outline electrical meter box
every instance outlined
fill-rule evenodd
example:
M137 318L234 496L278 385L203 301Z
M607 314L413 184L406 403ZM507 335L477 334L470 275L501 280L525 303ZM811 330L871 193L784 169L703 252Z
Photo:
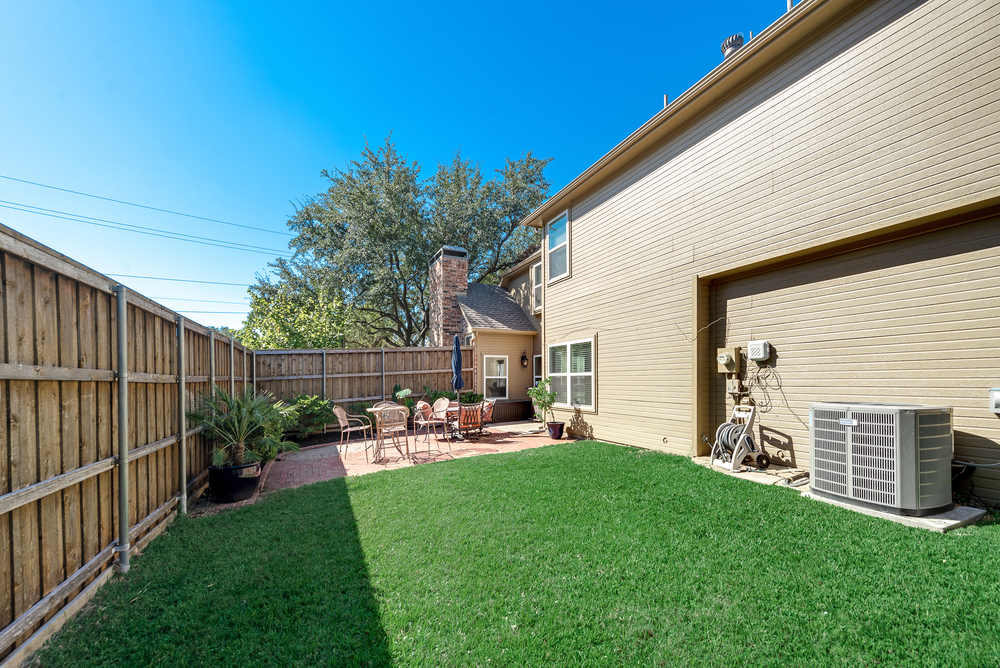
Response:
M763 362L767 361L771 356L771 350L769 342L765 340L758 340L756 341L749 341L747 348L747 356L750 361Z
M740 356L741 348L737 347L725 348L717 349L717 373L740 373Z

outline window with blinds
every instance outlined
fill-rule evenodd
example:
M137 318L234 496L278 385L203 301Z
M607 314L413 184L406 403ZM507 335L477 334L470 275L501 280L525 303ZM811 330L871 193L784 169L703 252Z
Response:
M556 394L555 405L586 409L594 409L594 387L593 338L548 346L549 362L549 377L551 381L551 388Z

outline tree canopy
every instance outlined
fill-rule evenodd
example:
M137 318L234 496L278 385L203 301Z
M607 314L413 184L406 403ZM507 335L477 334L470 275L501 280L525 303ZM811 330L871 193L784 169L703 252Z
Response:
M327 191L300 202L288 225L296 235L290 244L295 253L291 260L278 259L269 265L276 279L261 278L251 289L252 309L243 329L254 331L254 339L241 332L248 345L269 347L321 347L329 340L353 346L415 346L425 341L428 322L428 271L430 259L442 245L460 246L469 252L469 281L495 283L503 272L520 262L538 246L538 231L518 223L545 200L550 185L543 172L550 159L535 158L530 152L516 160L508 158L493 178L487 179L480 166L456 151L448 163L439 164L433 176L422 179L420 165L400 155L389 137L377 149L367 144L359 159L343 168L321 173L330 182ZM303 345L285 345L294 341Z

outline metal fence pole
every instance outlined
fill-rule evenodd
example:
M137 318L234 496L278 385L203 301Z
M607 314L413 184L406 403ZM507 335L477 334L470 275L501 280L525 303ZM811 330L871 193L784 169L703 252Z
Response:
M229 367L230 389L230 396L235 395L235 373L234 362L235 358L234 353L234 338L230 337L230 350Z
M129 461L128 454L129 447L128 434L128 393L127 288L121 284L113 287L117 302L117 354L118 406L118 456L119 478L119 520L118 543L114 550L119 553L118 568L121 573L127 573L130 567L129 560L129 548L128 465Z
M179 468L180 489L179 494L179 515L186 515L187 511L187 454L186 431L186 379L185 356L185 326L184 317L178 315L177 322L178 346L178 394Z
M215 361L214 331L209 329L209 374L210 394L213 399L216 393L216 377L215 370L216 366Z

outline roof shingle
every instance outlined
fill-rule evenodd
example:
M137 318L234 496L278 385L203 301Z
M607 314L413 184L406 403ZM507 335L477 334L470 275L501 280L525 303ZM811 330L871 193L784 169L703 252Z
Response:
M466 295L457 297L463 316L471 329L485 329L519 331L538 331L531 319L526 315L520 306L506 290L498 286L475 283L469 283Z

